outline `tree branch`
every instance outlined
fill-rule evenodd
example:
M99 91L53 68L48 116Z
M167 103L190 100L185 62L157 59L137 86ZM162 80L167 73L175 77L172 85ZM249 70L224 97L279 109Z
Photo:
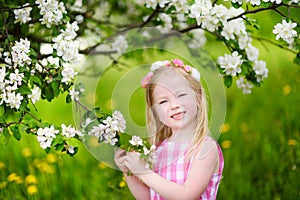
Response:
M248 10L248 9L244 12L234 17L228 19L227 21L229 21L240 18L241 17L244 15L250 14L254 14L260 12L268 10L274 10L279 7L283 5L284 4L279 4L273 3L270 7L264 8L260 8L252 10Z

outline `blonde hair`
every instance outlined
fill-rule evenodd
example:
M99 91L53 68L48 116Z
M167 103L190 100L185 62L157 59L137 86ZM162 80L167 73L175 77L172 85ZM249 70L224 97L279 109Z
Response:
M202 86L199 81L198 81L189 74L182 69L177 67L161 67L154 73L148 86L146 89L146 98L147 106L146 110L147 118L148 129L150 138L150 142L156 146L157 146L164 140L172 136L172 130L161 122L158 118L157 114L153 106L154 105L153 92L155 88L159 78L162 74L171 72L171 70L176 72L184 77L188 82L190 86L194 91L196 95L197 103L197 108L195 133L193 138L189 146L187 153L187 157L190 158L196 151L200 149L205 137L208 133L208 123L207 106L206 97Z

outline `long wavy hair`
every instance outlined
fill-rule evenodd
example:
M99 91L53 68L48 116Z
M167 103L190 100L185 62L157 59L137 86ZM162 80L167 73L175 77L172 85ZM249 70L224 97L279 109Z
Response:
M188 158L196 151L200 149L205 137L208 133L208 124L207 103L205 94L204 90L202 86L198 81L185 71L178 67L161 67L155 72L151 79L150 83L146 89L146 101L147 105L146 112L146 116L150 141L150 142L156 146L159 146L162 141L172 136L172 132L171 128L165 125L160 121L154 108L154 103L153 92L159 79L162 74L169 74L175 71L176 72L184 77L188 82L190 86L194 91L196 95L197 108L197 112L195 120L195 131L194 136L190 144L187 152Z

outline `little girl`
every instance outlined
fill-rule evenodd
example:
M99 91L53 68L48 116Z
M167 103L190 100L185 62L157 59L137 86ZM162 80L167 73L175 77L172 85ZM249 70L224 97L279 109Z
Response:
M196 69L184 64L181 60L176 59L171 61L159 61L152 64L151 70L143 80L142 85L146 90L147 112L147 121L149 132L150 140L156 147L156 158L153 170L149 169L144 161L140 158L140 154L135 152L126 152L118 148L115 153L115 161L118 167L123 171L129 188L133 195L137 199L151 199L155 200L162 199L178 200L197 199L216 199L217 192L222 174L224 164L222 152L219 146L212 138L208 137L208 121L206 99L203 88L200 83L200 74ZM129 176L125 174L129 171L134 175Z

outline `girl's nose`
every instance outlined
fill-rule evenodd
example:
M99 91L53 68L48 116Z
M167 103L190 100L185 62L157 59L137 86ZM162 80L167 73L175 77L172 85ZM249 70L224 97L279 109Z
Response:
M179 102L177 101L179 100L173 100L171 103L171 110L175 110L179 108L180 106Z

